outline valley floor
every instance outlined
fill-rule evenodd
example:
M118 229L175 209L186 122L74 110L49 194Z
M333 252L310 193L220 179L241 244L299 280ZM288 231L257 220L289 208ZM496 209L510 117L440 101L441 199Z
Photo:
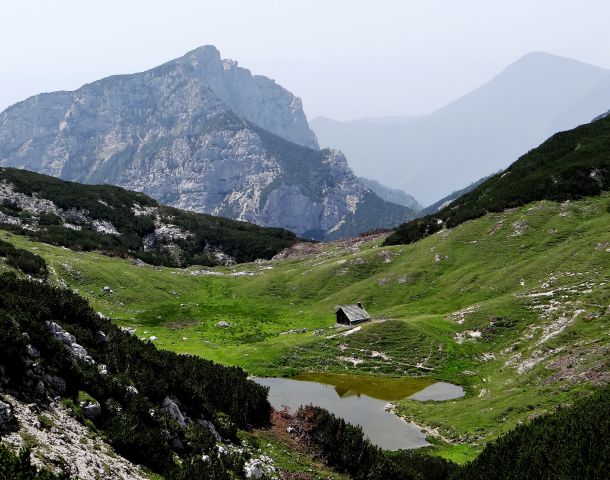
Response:
M274 260L213 269L194 267L185 270L150 266L137 262L37 243L1 230L0 238L43 256L51 268L51 282L74 289L90 301L94 308L143 339L149 339L161 348L199 355L222 363L241 366L253 375L288 376L308 371L393 376L423 376L459 384L468 391L464 399L440 402L397 401L396 412L426 428L438 445L435 453L461 462L473 457L487 441L534 417L568 403L610 381L610 193L576 202L554 203L546 200L472 221L407 246L379 247L384 237L374 236L323 244L297 246ZM334 305L362 301L375 320L349 332L335 325Z

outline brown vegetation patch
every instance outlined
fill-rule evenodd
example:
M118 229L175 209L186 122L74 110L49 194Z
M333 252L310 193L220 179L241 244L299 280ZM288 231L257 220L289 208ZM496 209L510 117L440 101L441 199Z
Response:
M198 325L199 322L195 320L189 319L190 320L178 321L174 321L166 323L167 324L164 325L173 330L178 330L186 328L192 326Z

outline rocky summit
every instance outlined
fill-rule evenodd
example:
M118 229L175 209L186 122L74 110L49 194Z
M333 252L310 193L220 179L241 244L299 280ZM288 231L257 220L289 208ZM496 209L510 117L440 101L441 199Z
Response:
M141 73L113 76L85 85L77 90L40 94L10 107L0 114L0 165L23 168L73 181L96 184L108 183L143 192L166 204L268 226L283 227L308 238L331 239L357 234L371 229L392 227L412 217L411 209L382 200L355 177L342 153L331 149L319 150L315 135L309 128L300 99L268 78L252 74L232 60L223 60L215 47L205 46L192 51L182 57Z

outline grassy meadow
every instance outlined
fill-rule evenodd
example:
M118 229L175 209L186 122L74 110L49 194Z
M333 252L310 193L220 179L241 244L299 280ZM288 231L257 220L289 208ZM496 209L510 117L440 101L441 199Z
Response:
M78 291L99 311L143 339L151 339L160 348L197 355L230 365L239 365L255 376L289 376L308 372L357 374L396 377L412 376L449 381L464 386L468 394L462 399L443 402L417 402L405 399L395 402L397 413L427 429L437 447L436 453L460 462L472 458L484 443L518 424L567 403L610 380L610 193L578 201L561 203L543 201L476 219L409 245L382 247L383 235L310 246L283 260L262 261L228 267L178 269L145 265L139 262L51 246L0 230L0 238L43 256L50 268L52 282ZM351 331L335 326L334 305L361 301L375 320Z

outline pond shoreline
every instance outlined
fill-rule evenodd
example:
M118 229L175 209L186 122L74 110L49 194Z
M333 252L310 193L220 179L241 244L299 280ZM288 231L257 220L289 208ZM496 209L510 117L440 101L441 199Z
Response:
M375 444L387 450L410 449L432 446L426 439L427 434L431 433L429 428L423 428L395 413L395 402L409 397L418 392L424 392L434 385L440 384L444 387L432 393L441 394L447 390L446 386L455 389L449 399L455 398L456 389L463 393L463 389L457 386L428 379L405 377L381 377L366 375L350 375L319 373L309 373L291 377L251 377L252 380L269 388L269 401L275 410L280 410L285 406L295 411L299 406L313 404L321 407L355 425L360 425L369 439Z

